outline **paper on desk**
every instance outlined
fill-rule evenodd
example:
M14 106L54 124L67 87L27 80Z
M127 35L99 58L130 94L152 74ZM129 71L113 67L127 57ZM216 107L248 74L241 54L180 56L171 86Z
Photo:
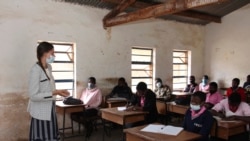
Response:
M123 111L127 109L127 107L125 106L121 107L117 107L118 112L119 111Z
M140 130L146 132L158 133L170 135L174 135L175 136L179 134L183 129L182 127L177 127L169 125L165 126L166 125L161 125L151 124L147 126L144 128Z

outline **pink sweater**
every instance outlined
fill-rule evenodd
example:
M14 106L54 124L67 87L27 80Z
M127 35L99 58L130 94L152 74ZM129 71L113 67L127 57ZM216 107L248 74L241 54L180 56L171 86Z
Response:
M101 104L102 100L102 95L100 89L99 89L95 87L96 88L90 89L86 88L85 91L84 89L80 98L86 106L87 107L92 108L96 108Z

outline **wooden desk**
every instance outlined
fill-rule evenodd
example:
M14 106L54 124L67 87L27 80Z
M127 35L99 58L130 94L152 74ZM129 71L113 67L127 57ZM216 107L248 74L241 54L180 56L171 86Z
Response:
M149 112L139 111L118 111L117 108L104 108L106 109L101 109L102 114L101 115L103 119L116 123L122 125L124 125L128 123L134 123L139 121L143 121L145 119L145 115Z
M149 112L139 111L118 111L117 108L104 108L106 109L101 109L101 113L102 119L110 121L118 124L123 126L124 129L124 125L129 123L133 123L145 120L145 115ZM104 141L104 131L103 133L103 141ZM124 139L124 135L122 135L122 139ZM105 126L105 123L104 124ZM104 130L105 132L105 129Z
M156 100L156 105L158 113L158 114L165 115L167 114L167 106L166 102L160 100Z
M170 103L166 103L167 107L167 111L170 112L176 113L180 114L185 115L186 112L189 108L189 106L180 105L176 104L176 105Z
M124 106L128 103L127 102L126 100L107 100L106 104L107 103L108 104L108 108L118 107L123 106Z
M85 105L84 104L78 105L66 105L62 102L64 101L56 101L56 109L57 113L59 113L63 115L63 127L58 130L62 130L62 140L64 140L65 136L65 130L68 129L72 129L72 133L73 133L73 129L72 124L71 122L71 127L65 127L65 121L66 113L79 112L84 111L85 107Z
M233 122L224 122L218 121L217 131L217 135L216 136L215 126L216 128L215 123L211 130L210 135L213 136L223 139L228 140L230 137L231 136L246 132L247 131L246 128L247 123L241 121Z
M184 92L173 91L172 94L173 95L179 96L192 95L194 93Z
M161 134L147 132L139 131L143 128L147 126L148 125L143 125L145 126L140 126L132 128L126 129L124 131L126 134L126 141L190 141L198 139L202 136L201 135L186 131L181 131L181 133L176 136Z

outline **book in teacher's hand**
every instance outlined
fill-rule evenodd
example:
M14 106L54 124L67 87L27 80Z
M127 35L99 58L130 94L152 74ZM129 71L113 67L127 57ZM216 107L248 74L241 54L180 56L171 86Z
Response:
M175 136L179 134L183 129L182 127L179 127L168 125L152 124L149 124L149 125L145 127L142 129L141 130L141 131L148 132L157 133L169 135L173 135Z

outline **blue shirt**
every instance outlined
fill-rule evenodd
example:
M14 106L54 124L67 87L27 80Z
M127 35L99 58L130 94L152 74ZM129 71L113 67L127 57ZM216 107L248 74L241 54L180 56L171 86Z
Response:
M213 123L213 117L211 113L207 110L204 111L200 116L193 119L191 117L191 113L190 109L188 109L185 115L183 126L184 130L188 131L202 135L202 138L198 140L201 141L208 141L209 139L210 130L211 130Z

